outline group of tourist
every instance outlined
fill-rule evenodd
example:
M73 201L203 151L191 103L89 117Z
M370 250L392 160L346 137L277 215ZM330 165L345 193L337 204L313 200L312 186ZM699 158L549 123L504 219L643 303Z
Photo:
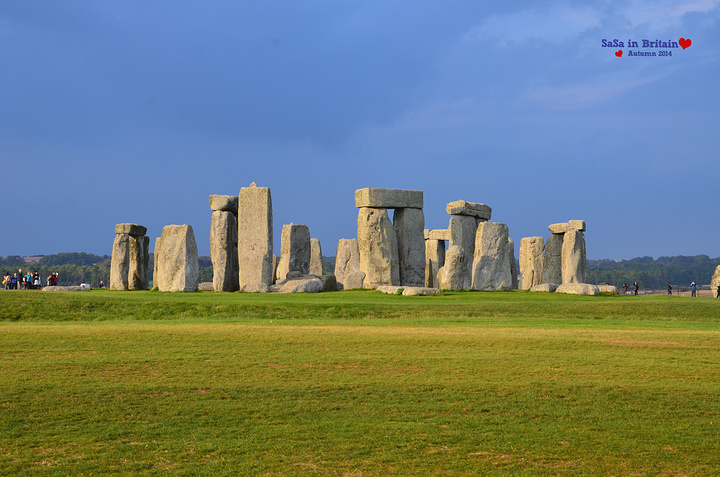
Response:
M14 272L12 275L8 272L5 273L2 283L6 290L15 289L38 289L42 288L42 283L40 275L38 271L23 273L22 269L19 269L18 272ZM47 280L47 286L55 286L58 282L58 273L51 273Z

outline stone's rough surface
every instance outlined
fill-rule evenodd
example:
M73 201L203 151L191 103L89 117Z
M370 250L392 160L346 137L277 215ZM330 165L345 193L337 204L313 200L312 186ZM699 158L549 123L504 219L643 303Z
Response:
M306 225L292 223L283 225L281 239L281 253L278 264L276 275L278 281L284 280L287 276L288 272L296 271L303 275L309 274L310 265L311 243L309 230Z
M360 272L360 259L357 239L340 239L337 248L335 264L335 275L337 282L337 289L340 290L354 288L362 288L362 279L359 286L347 287L347 278L350 274ZM353 285L357 285L356 281Z
M190 225L169 225L164 227L160 239L156 241L155 260L157 273L154 277L157 288L161 291L177 292L182 291L197 291L199 274L198 252L193 230Z
M393 223L397 239L400 285L415 286L423 286L425 281L425 251L424 228L424 217L423 210L418 208L400 208L394 210Z
M356 271L350 273L345 276L344 288L342 288L346 290L357 289L363 288L365 276L365 273L361 271ZM339 286L338 284L338 289L340 289Z
M129 256L129 245L130 235L123 233L116 235L113 245L111 259L110 282L109 286L111 290L128 290Z
M534 286L542 283L543 261L544 238L537 236L535 237L526 237L521 239L519 257L520 272L522 277L520 288L524 290L529 290Z
M720 285L720 264L715 270L713 276L712 274L711 283L711 288L712 294L714 298L718 298L718 288Z
M512 289L512 280L509 256L507 252L508 242L508 228L506 224L486 222L478 224L473 265L472 287L477 290L491 291Z
M450 241L450 233L449 229L424 229L424 236L425 240L433 240Z
M444 266L439 269L437 277L439 288L449 290L460 290L465 288L465 276L468 266L469 258L464 249L456 245L454 245L447 249Z
M198 285L198 291L214 291L214 286L213 282L200 282Z
M52 292L85 291L89 291L93 288L78 285L76 286L48 286L42 287L42 291Z
M238 248L237 235L238 231L236 215L229 211L216 210L212 213L210 232L210 249L213 268L213 287L215 291L226 291L230 292L239 290L238 278L239 274L238 265Z
M512 284L511 289L515 290L519 288L518 281L518 276L516 262L514 253L515 247L513 239L508 238L507 252L508 256L508 262L510 263L510 267L512 280Z
M157 286L158 281L157 276L158 278L158 259L159 253L161 246L162 240L161 242L161 237L157 237L155 241L154 250L154 260L153 281L153 289L158 289L158 284Z
M558 284L550 283L542 283L544 284L535 285L529 289L532 292L555 292L559 285Z
M266 293L270 292L270 287L262 282L258 284L250 284L243 286L241 292L256 293Z
M386 209L364 207L359 209L358 218L358 228L357 237L360 261L360 270L366 274L363 284L363 288L375 288L382 285L400 285L397 238Z
M297 293L306 292L317 293L323 291L323 283L318 277L305 276L305 277L289 280L282 284L277 291L279 293Z
M608 293L612 293L617 294L617 289L615 286L611 285L598 285L599 292L604 293L602 292Z
M480 203L470 202L463 200L458 200L447 204L446 210L449 215L463 215L475 217L484 221L490 221L492 209L487 205Z
M458 289L469 289L472 285L472 275L473 253L475 249L476 232L478 224L474 217L470 216L456 215L452 215L449 222L450 237L449 246L457 246L461 248L466 255L466 266L463 277L463 285Z
M555 224L551 224L548 228L551 233L556 234L563 234L567 232L568 228L568 224L566 223L559 223Z
M277 281L277 269L279 261L277 255L273 254L272 261L273 272L272 273L272 283L276 283Z
M238 250L239 272L239 286L262 283L269 285L272 281L273 265L273 227L272 202L270 189L266 187L257 187L253 182L251 186L240 190L238 200Z
M128 290L147 290L149 285L148 276L149 252L149 237L145 236L129 236L128 247L128 256L129 260L128 275Z
M425 241L425 255L426 259L425 280L425 287L438 287L438 282L437 277L439 269L445 264L445 242L442 240L429 239Z
M582 232L586 231L586 224L584 220L570 220L568 223L568 229L571 230L577 230Z
M321 247L320 240L316 238L310 238L310 255L309 274L315 275L319 277L323 275L323 267L322 252Z
M383 285L376 288L377 291L387 294L394 294L392 295L399 294L397 295L402 294L402 290L405 288L401 286L399 286Z
M545 250L543 260L543 267L542 282L558 284L562 283L562 259L563 235L551 234L547 239L545 246Z
M406 207L423 209L423 192L418 190L385 189L379 188L363 188L355 191L355 195L356 207L361 208L365 207L378 208L404 208Z
M404 287L402 294L404 296L418 296L437 295L442 294L438 288L424 287Z
M318 277L321 281L323 285L323 291L337 291L337 284L335 276L331 274L326 275L321 275Z
M147 234L147 228L141 225L129 223L124 223L115 225L115 234L124 234L136 236L142 236Z
M586 251L584 234L577 230L570 230L564 234L562 250L562 283L584 283L586 275Z
M557 286L556 293L572 294L587 295L599 295L600 292L597 286L591 284L581 283L567 283Z
M209 201L211 210L216 211L225 211L237 214L238 208L238 196L228 195L209 195Z

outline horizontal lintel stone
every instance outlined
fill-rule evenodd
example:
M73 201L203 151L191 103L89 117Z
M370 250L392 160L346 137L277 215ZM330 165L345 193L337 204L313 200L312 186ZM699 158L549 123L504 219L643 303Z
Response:
M216 211L227 211L237 213L238 209L238 195L218 195L214 194L209 196L209 201L211 210Z
M466 215L490 221L492 209L485 204L466 201L464 200L459 200L448 203L446 210L449 215Z
M423 208L423 191L417 190L385 189L381 188L363 188L355 191L356 208L368 207L373 208L389 208L393 209L398 208Z
M141 225L130 223L122 223L120 224L116 224L115 229L115 234L125 234L133 236L144 236L147 232L147 228Z
M437 240L450 241L450 233L449 229L425 229L424 234L425 240Z
M563 234L567 232L568 230L568 224L566 223L555 223L557 224L552 224L548 226L549 231L554 234Z
M586 224L584 220L570 220L568 223L568 228L571 230L577 230L582 232L586 231Z

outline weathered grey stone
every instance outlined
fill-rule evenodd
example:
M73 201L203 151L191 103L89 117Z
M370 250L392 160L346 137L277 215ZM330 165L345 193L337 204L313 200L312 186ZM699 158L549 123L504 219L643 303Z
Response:
M84 287L79 285L77 286L46 286L42 288L43 291L50 292L62 292L89 291L93 288L89 287Z
M340 239L337 248L335 264L335 274L338 290L349 289L346 283L347 278L350 274L360 272L360 259L357 239ZM351 288L362 288L362 278L359 286L355 286ZM358 285L356 281L353 285Z
M272 283L276 283L277 281L277 269L279 261L277 255L273 254L272 263L273 270L272 277Z
M547 239L545 246L545 250L543 260L543 267L542 282L558 284L562 283L562 258L563 235L551 234Z
M567 232L568 228L568 224L566 223L559 223L555 224L552 224L548 226L549 231L554 234L563 234Z
M555 293L573 294L586 295L599 295L600 292L597 286L590 284L574 282L575 283L565 283L558 286Z
M200 282L198 285L198 291L214 291L214 283L212 282Z
M230 292L239 290L238 247L237 236L238 230L236 214L229 211L217 210L212 213L210 232L210 249L213 268L213 286L215 291L225 291Z
M466 279L465 281L466 270L468 266L469 259L468 255L463 248L457 245L454 245L449 247L446 253L445 262L444 266L439 269L437 277L439 288L447 290L461 290L465 288Z
M356 208L370 207L371 208L404 208L406 207L423 209L423 191L415 190L388 189L378 188L363 188L355 191Z
M128 290L148 290L149 242L149 237L145 236L134 236L130 235L128 242L128 256L129 260L128 273Z
M445 264L445 242L442 240L427 239L425 243L426 268L425 273L425 287L439 287L437 277L439 269Z
M345 278L344 287L343 289L347 290L358 289L363 288L365 276L365 273L361 271L357 271L346 274Z
M311 249L310 248L310 235L308 227L302 224L296 224L292 223L283 225L281 239L281 253L278 264L276 275L278 281L284 280L287 276L288 272L296 271L303 275L309 274Z
M535 285L529 289L532 292L555 292L559 285L558 284L550 283L541 283L543 284Z
M617 294L617 289L614 285L598 285L599 292L603 293L612 293Z
M115 234L125 234L135 236L142 236L147 234L147 228L141 225L129 223L124 223L115 225Z
M257 187L254 182L250 187L242 188L239 193L238 202L238 250L239 272L239 284L241 288L248 284L264 283L268 285L272 282L273 262L273 222L271 193L269 187Z
M535 237L526 237L521 239L519 257L520 272L522 277L520 288L524 290L529 290L534 286L542 283L543 261L544 238L537 236Z
M358 214L358 228L357 237L360 261L360 271L365 273L363 288L375 288L382 285L400 285L397 238L386 209L361 207Z
M319 277L323 274L323 265L321 244L319 239L315 238L310 238L310 254L309 273L315 275Z
M490 220L492 211L491 207L481 203L470 202L463 200L459 200L448 203L446 208L448 215L465 215L475 217L484 221Z
M450 237L449 246L460 246L466 255L466 266L463 277L463 283L460 289L468 289L472 287L473 261L473 255L475 248L476 232L478 224L475 218L471 216L452 215L449 222Z
M336 277L330 273L325 275L321 275L317 277L322 281L323 287L323 291L337 291L337 284Z
M301 278L288 281L279 287L278 293L299 293L306 292L317 293L323 291L323 283L318 277L306 277Z
M510 268L512 280L512 284L511 289L516 290L519 288L518 281L518 275L515 257L514 252L515 248L513 239L508 238L507 251L508 257L508 261L510 264Z
M438 288L426 287L404 287L402 294L404 296L418 296L437 295L442 294Z
M713 297L714 298L718 298L718 288L720 285L720 264L715 270L713 276L712 274L711 283L711 289Z
M568 223L568 229L571 230L577 230L582 232L586 231L586 224L584 220L570 220Z
M586 251L584 234L577 230L569 230L565 234L563 239L562 254L562 283L584 283L586 275Z
M157 281L158 273L158 259L157 261L158 253L159 249L160 251L160 246L162 242L161 237L157 237L155 241L153 256L154 267L153 276L153 289L158 289Z
M238 196L228 195L209 195L209 201L211 210L216 211L225 211L237 214L238 208Z
M122 233L116 235L113 245L111 259L110 282L109 286L111 290L128 290L129 256L129 245L130 235Z
M508 228L506 224L487 222L478 224L474 253L472 287L477 290L491 291L512 289L512 280L510 262L507 251L508 241Z
M399 208L394 210L393 223L397 239L400 285L411 286L423 286L425 279L425 251L424 228L424 217L423 210L418 208Z
M161 291L177 292L182 291L197 291L198 287L199 269L197 247L192 227L188 225L169 225L164 227L160 238L156 243L155 255L156 273L154 277L155 285Z
M399 286L384 285L376 288L377 291L387 294L395 295L399 295L402 294L402 290L405 288L401 286Z
M450 233L449 229L424 229L424 236L425 240L435 240L450 241Z
M266 293L270 292L270 288L267 284L261 283L256 284L248 284L243 286L242 292L255 293Z

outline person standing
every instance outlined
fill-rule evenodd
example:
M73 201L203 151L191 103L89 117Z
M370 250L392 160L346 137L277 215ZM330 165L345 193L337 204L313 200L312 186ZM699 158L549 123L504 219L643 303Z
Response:
M693 281L691 284L691 297L696 297L697 295L697 287L695 282Z
M637 296L638 296L639 285L637 281L635 281L634 284L634 295Z
M6 272L4 276L3 284L4 284L6 290L9 290L10 288L11 282L11 278L9 272Z
M25 289L24 276L20 267L18 270L18 276L19 288L23 289L24 287Z
M672 295L672 287L671 283L668 283L667 292L668 295Z
M623 288L622 286L623 294L624 295L626 295L627 294L627 290L628 288L626 283L623 283Z

